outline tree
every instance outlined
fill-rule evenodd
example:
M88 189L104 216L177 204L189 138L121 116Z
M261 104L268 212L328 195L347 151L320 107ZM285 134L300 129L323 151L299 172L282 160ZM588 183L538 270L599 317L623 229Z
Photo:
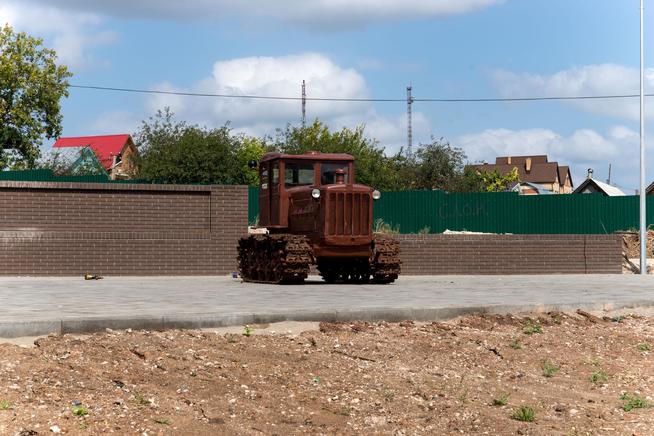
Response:
M22 32L16 33L7 25L0 29L0 169L6 168L11 161L20 166L32 167L39 156L39 147L44 137L50 139L60 135L62 128L61 124L60 99L68 96L68 78L72 75L65 66L57 65L55 51L42 46L42 39L34 38Z
M519 175L517 167L514 167L511 171L505 174L501 174L496 170L488 172L481 172L479 175L482 181L485 192L503 192L507 190L511 184L519 181Z
M507 191L512 184L519 181L519 176L518 169L514 167L511 171L505 174L501 174L497 170L489 171L480 171L472 167L467 167L458 185L456 190L462 192L502 192Z
M238 137L232 135L228 125L219 128L209 129L195 125L188 125L184 122L176 121L169 108L165 108L147 121L143 121L141 127L134 135L135 143L139 147L140 155L138 159L138 177L163 183L198 184L229 184L234 182L236 171L236 151L238 147Z
M239 139L236 151L236 165L234 179L234 183L239 184L257 186L259 185L259 176L257 171L250 169L248 164L250 160L254 160L258 162L267 151L271 151L270 147L265 145L264 141L257 138L242 135Z
M463 172L466 155L460 148L453 147L442 139L436 139L432 138L432 142L428 144L421 144L414 156L415 162L408 162L415 167L415 174L414 179L408 188L413 189L423 189L432 190L436 189L449 191L454 189Z
M383 149L376 140L367 138L364 133L364 127L360 126L353 130L344 127L339 131L331 132L328 127L316 119L312 124L302 127L293 127L288 125L284 131L279 130L273 146L282 153L299 154L311 151L317 151L327 153L347 153L355 156L356 176L357 183L365 184L381 190L391 190L396 188L396 175L392 170L392 160L386 157Z

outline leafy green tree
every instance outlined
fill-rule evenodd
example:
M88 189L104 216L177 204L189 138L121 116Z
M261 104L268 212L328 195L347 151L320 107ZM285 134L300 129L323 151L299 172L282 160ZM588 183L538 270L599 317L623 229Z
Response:
M0 29L0 169L4 169L11 163L18 167L32 167L40 154L39 147L44 138L54 138L60 135L62 128L62 116L60 110L60 99L68 96L68 78L72 76L66 67L56 64L57 57L55 51L42 46L42 39L34 38L22 32L16 33L8 24Z
M392 171L393 167L392 160L386 157L383 149L376 140L367 138L364 133L364 127L361 126L353 130L343 127L340 131L331 132L327 126L316 119L312 124L302 127L293 127L288 125L285 130L279 130L273 146L282 153L299 154L311 151L317 151L325 153L347 153L355 156L356 178L357 183L365 184L381 190L391 190L396 188L396 175Z
M453 192L486 192L483 180L482 179L478 170L472 166L465 166L462 174L456 181L452 189Z
M481 172L480 175L485 192L503 192L507 190L511 184L519 181L519 175L518 170L515 166L511 171L505 174L501 174L496 170L488 172Z
M471 166L466 168L463 176L455 189L460 192L502 192L507 191L512 184L519 181L519 176L518 169L514 168L509 172L505 174L501 174L497 170L489 171L481 171Z
M409 162L409 165L413 165L415 169L415 174L413 179L408 188L412 189L443 190L454 190L463 172L466 155L460 148L453 147L442 139L436 139L432 138L432 142L427 144L421 144L414 156L415 162Z
M234 182L236 171L236 160L239 138L233 135L227 125L219 128L209 129L174 120L174 115L169 108L165 108L147 121L143 121L141 127L133 136L140 153L138 160L138 177L164 183L193 184L230 184Z
M250 160L254 160L258 162L266 152L271 151L271 147L266 145L261 139L242 135L239 139L236 151L236 166L235 170L234 183L246 185L258 186L259 182L258 172L249 168L248 164Z

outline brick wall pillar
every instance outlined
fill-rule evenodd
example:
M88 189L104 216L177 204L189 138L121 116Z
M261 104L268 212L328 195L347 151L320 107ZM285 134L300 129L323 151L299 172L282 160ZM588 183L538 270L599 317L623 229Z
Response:
M247 233L248 213L248 186L214 186L211 190L211 239L214 249L215 274L227 274L238 269L236 260L238 239Z

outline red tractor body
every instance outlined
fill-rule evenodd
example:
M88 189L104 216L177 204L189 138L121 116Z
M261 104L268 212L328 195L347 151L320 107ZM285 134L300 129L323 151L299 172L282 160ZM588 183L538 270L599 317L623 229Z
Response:
M352 281L367 282L372 275L373 281L386 282L394 280L399 272L399 264L397 243L389 238L374 237L372 227L374 198L379 198L379 193L368 186L355 183L354 157L347 154L327 154L312 152L300 155L269 153L264 155L259 164L259 214L258 227L267 229L268 236L253 235L240 242L239 263L242 275L246 280L259 281L302 281L307 274L296 272L300 267L294 264L297 257L303 257L308 274L308 264L316 261L323 278L328 281ZM284 252L284 248L273 248L271 244L274 239L280 246L288 242L305 246L306 256L295 255ZM393 267L382 268L378 258L384 257L384 251L392 257L387 264ZM268 262L277 263L278 275L273 271L262 272ZM284 274L285 265L292 265L293 274ZM264 253L271 249L281 253Z

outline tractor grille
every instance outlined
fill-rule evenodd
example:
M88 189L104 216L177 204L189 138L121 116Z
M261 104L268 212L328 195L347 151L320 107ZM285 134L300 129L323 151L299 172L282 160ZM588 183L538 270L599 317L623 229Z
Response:
M326 228L328 236L364 236L370 234L371 221L370 212L370 203L371 199L368 193L335 192L337 193L329 193L327 207L329 212L327 219Z

